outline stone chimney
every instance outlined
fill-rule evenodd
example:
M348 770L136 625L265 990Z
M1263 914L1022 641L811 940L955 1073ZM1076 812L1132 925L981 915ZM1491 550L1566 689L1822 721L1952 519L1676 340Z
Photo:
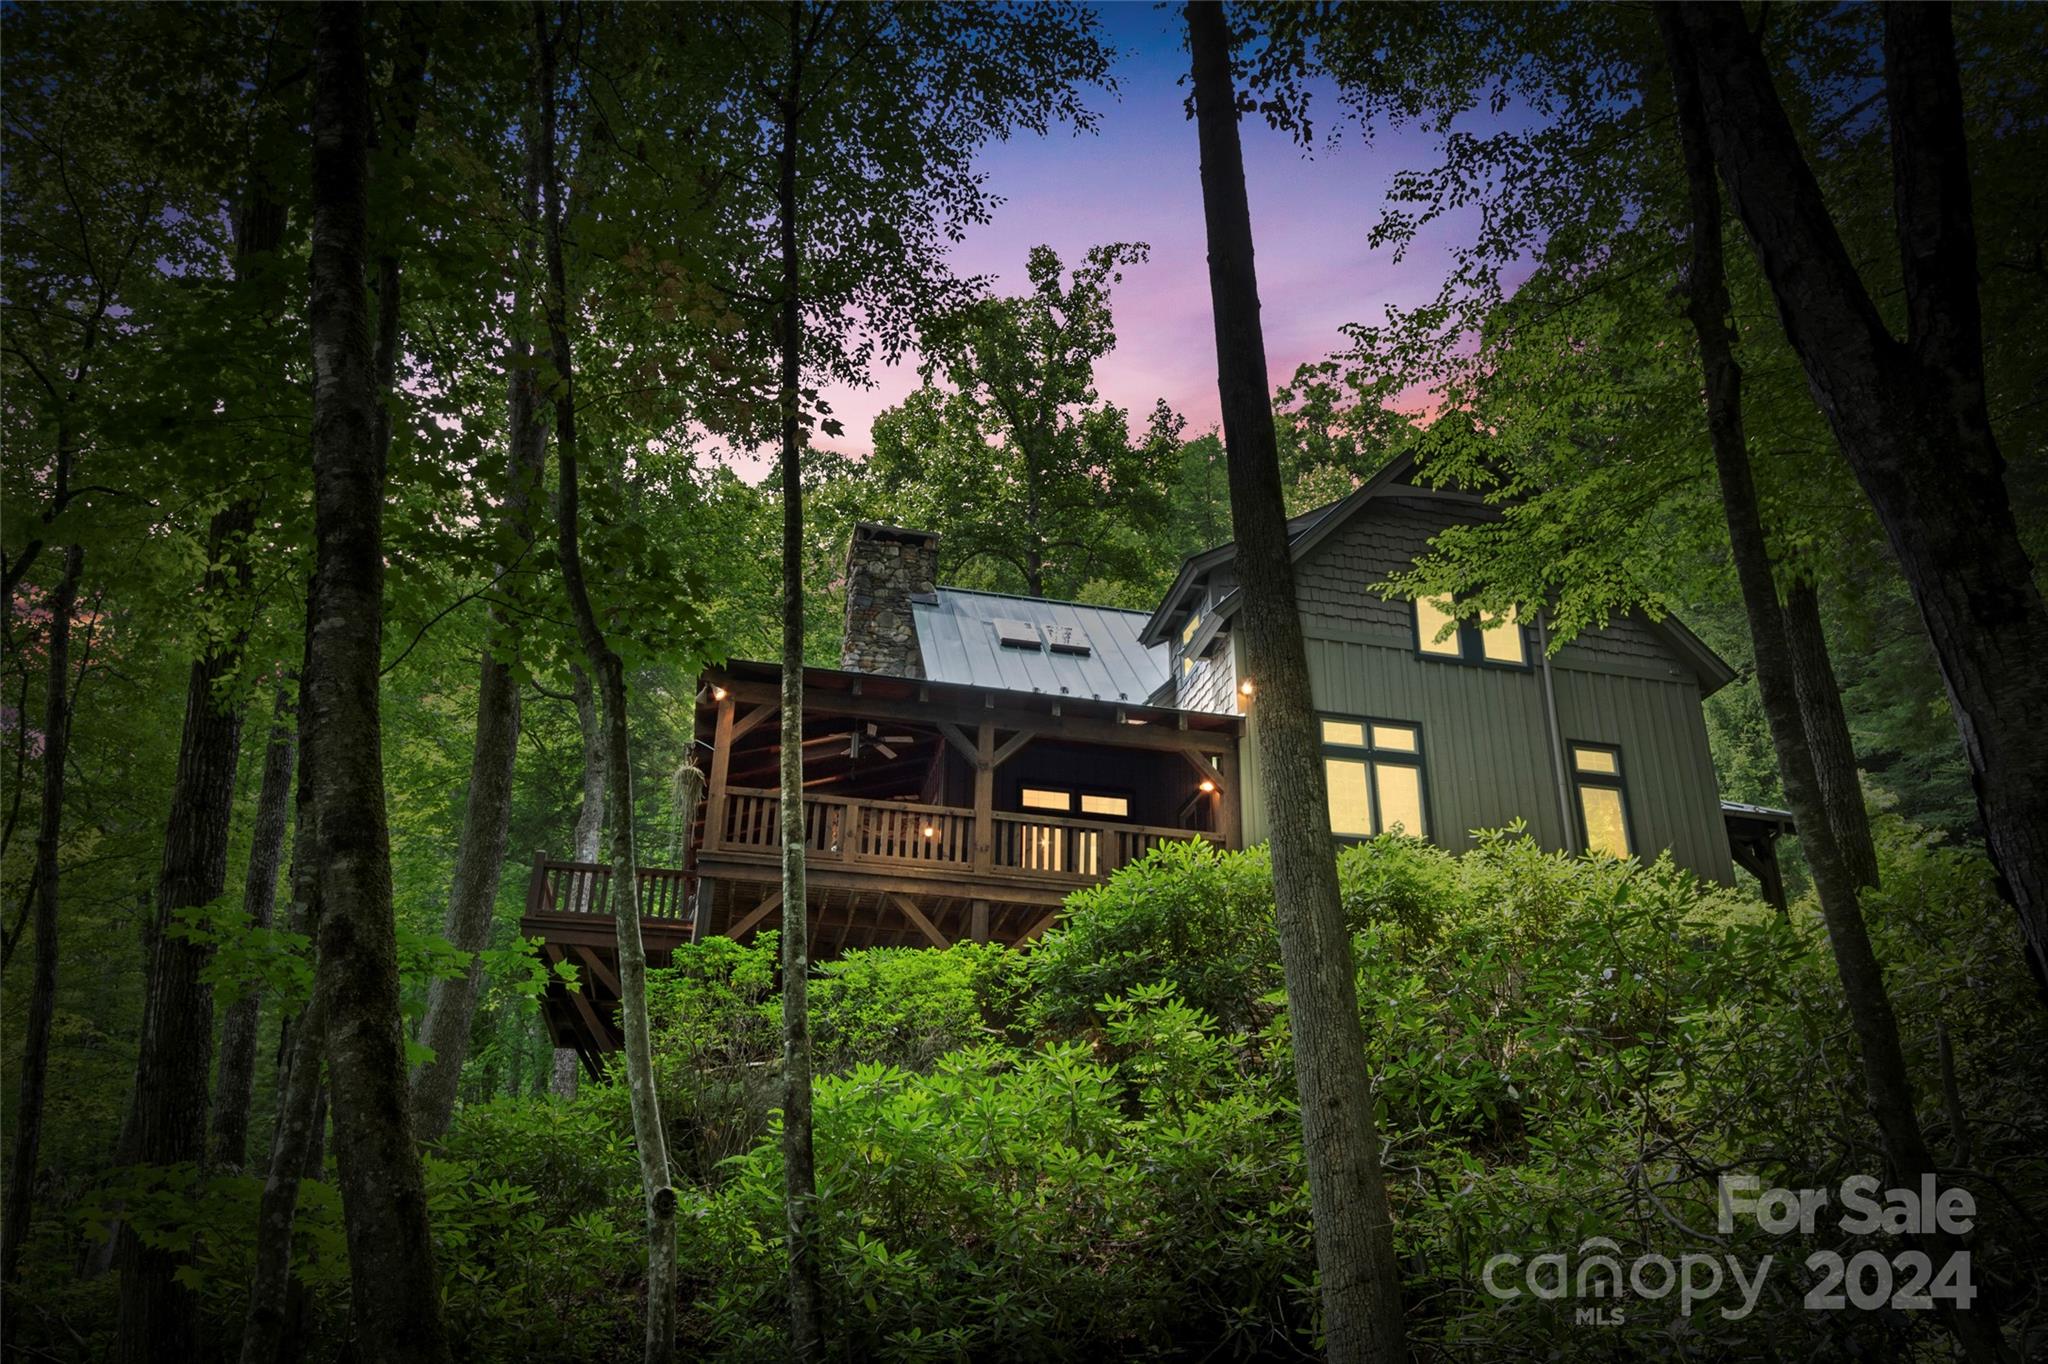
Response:
M841 669L919 679L925 676L911 610L914 598L935 602L938 534L861 521L854 528L847 556L845 626L840 663Z

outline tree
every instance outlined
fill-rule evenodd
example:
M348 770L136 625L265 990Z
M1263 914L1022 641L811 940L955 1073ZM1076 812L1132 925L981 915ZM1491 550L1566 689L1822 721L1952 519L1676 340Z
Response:
M514 619L508 611L494 604L477 684L476 737L444 933L454 948L471 955L463 974L433 980L418 1040L434 1054L413 1074L412 1099L416 1135L428 1143L439 1141L451 1119L483 976L482 951L487 945L508 839L514 771L521 722ZM524 306L531 251L521 251L521 275L506 345L507 425L506 491L502 504L500 541L511 561L527 557L535 539L532 502L545 470L546 429L541 421ZM527 137L522 241L530 243L540 192L539 139ZM583 860L595 855L579 839L576 855ZM499 568L501 578L514 567L510 561Z
M385 1360L438 1360L447 1358L422 1172L407 1108L378 706L382 630L384 466L377 436L377 389L365 301L369 84L364 11L334 2L320 6L315 60L312 289L309 312L315 385L313 453L316 566L309 604L310 638L300 698L308 719L304 747L320 904L316 992L324 1027L355 1314L364 1351Z
M1713 173L1695 58L1684 25L1673 9L1658 15L1666 40L1691 209L1687 302L1703 368L1708 425L1738 575L1756 652L1758 685L1777 752L1785 790L1800 828L1861 1055L1866 1093L1892 1177L1903 1185L1935 1177L1936 1164L1920 1126L1894 1011L1858 900L1862 880L1830 821L1811 747L1786 618L1790 608L1780 604L1750 470L1741 403L1742 370L1733 353L1729 298L1723 276L1720 199ZM1993 1362L2007 1357L1994 1308L1988 1303L1961 1310L1945 1301L1944 1315L1970 1359ZM1962 1248L1954 1236L1927 1235L1928 1249L1941 1261Z
M24 1040L22 1075L15 1115L16 1131L9 1165L4 1227L0 1234L0 1283L14 1282L21 1249L31 1225L58 974L59 849L70 723L70 632L85 561L84 547L75 544L64 547L62 572L48 600L49 623L45 647L47 680L44 709L42 796L33 879L35 954L28 1036ZM68 493L69 468L60 462L53 491L58 497Z
M272 923L293 787L292 779L297 757L296 719L286 683L280 680L275 697L272 720L265 748L252 842L245 873L242 908L250 929L267 931ZM261 993L250 986L230 1005L223 1018L213 1106L210 1162L229 1169L240 1169L246 1160L248 1120L254 1082Z
M158 1167L199 1160L205 1151L214 1039L213 946L204 915L225 889L232 812L245 706L238 684L251 625L248 611L258 507L248 490L237 487L210 520L201 601L230 604L190 667L178 765L174 776L149 940L152 949L131 1112L124 1129L125 1159ZM125 1224L116 1234L121 1270L119 1349L129 1361L195 1348L190 1293L175 1279L176 1255L146 1244ZM245 282L277 252L283 240L286 217L264 164L251 164L235 215L235 273ZM272 91L258 86L259 119L274 117Z
M1883 10L1885 94L1893 164L1894 222L1906 297L1906 339L1895 338L1858 273L1779 97L1756 35L1732 8L1694 4L1681 11L1700 72L1702 105L1716 162L1771 286L1784 329L1843 454L1878 514L1927 627L1971 766L1989 847L2019 914L2037 980L2048 981L2048 736L2036 719L2048 706L2048 609L2019 533L1987 401L1976 238L1961 92L1950 15L1943 7L1902 5Z
M1108 296L1125 268L1148 259L1144 244L1119 243L1091 248L1083 263L1069 273L1049 246L1035 247L1026 262L1030 291L1015 297L980 299L922 329L925 383L904 402L875 419L872 473L900 516L913 524L946 526L941 548L954 569L994 570L994 582L1037 596L1075 597L1095 578L1129 578L1143 573L1143 545L1161 531L1166 502L1163 490L1181 424L1161 403L1146 437L1132 443L1128 412L1102 400L1094 387L1094 368L1116 345Z
M1322 1299L1325 1351L1331 1360L1399 1361L1407 1355L1391 1221L1382 1176L1351 949L1339 896L1317 722L1297 604L1272 414L1231 61L1232 39L1220 4L1192 3L1187 8L1225 447L1228 453L1246 665L1258 688L1253 732L1268 793L1276 913L1291 1022Z
M653 1071L646 1000L646 960L638 903L638 873L625 664L601 628L585 579L580 539L579 460L574 355L567 325L570 312L564 244L564 199L558 167L558 44L565 39L537 0L533 10L539 69L539 160L545 239L545 315L550 344L557 467L557 552L563 581L587 667L594 678L602 706L611 880L617 947L621 1026L635 1142L639 1154L648 1238L644 1359L655 1364L674 1358L676 1296L676 1194L670 1183L666 1135Z
M776 169L773 193L760 215L776 228L760 272L775 283L751 290L736 281L729 294L758 298L757 332L772 345L782 511L781 777L783 1012L783 1144L792 1354L808 1360L822 1351L819 1268L810 1121L811 1063L806 996L809 958L801 767L805 638L803 458L807 430L839 428L815 403L818 379L865 382L871 354L901 355L917 324L958 308L967 296L945 263L945 248L960 224L985 216L990 195L971 163L982 143L1021 127L1042 133L1056 118L1087 125L1077 86L1105 82L1109 54L1094 32L1094 18L1069 4L1000 11L971 5L815 4L792 0L783 6L718 10L740 62L734 74L737 156Z

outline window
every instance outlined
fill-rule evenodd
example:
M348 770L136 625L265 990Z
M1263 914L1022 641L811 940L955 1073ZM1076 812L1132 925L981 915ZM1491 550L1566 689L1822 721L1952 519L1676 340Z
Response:
M1526 638L1515 607L1501 613L1481 612L1476 620L1456 620L1449 599L1415 599L1416 648L1422 656L1470 663L1522 668L1529 667ZM1441 640L1437 637L1449 623L1453 628Z
M1018 803L1023 810L1069 814L1077 809L1081 814L1123 819L1129 818L1131 801L1129 795L1098 792L1075 792L1063 789L1024 785L1019 788Z
M1418 648L1423 654L1460 659L1463 652L1461 638L1464 628L1450 613L1448 599L1427 600L1418 598L1414 603L1418 638ZM1447 635L1443 633L1447 623L1451 627Z
M1570 747L1573 773L1586 851L1623 859L1633 855L1618 748L1573 742Z
M1415 838L1428 836L1423 788L1419 727L1396 722L1326 718L1322 720L1322 737L1332 832L1340 837L1362 838L1397 829Z

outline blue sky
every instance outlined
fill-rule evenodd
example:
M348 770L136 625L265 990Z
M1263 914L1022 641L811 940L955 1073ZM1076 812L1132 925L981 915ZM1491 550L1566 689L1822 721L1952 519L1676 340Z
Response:
M1150 262L1129 270L1113 301L1120 346L1097 371L1100 391L1141 421L1161 396L1199 432L1216 425L1217 409L1195 130L1183 114L1185 61L1179 7L1125 0L1099 6L1108 36L1124 52L1115 70L1121 89L1116 99L1098 96L1099 128L1092 136L1065 131L992 145L979 161L1002 202L987 225L972 228L953 254L958 270L993 277L998 292L1021 288L1027 250L1048 243L1071 265L1093 244L1143 240L1153 248ZM1319 144L1312 158L1255 119L1242 125L1268 353L1275 383L1343 345L1339 329L1346 322L1379 320L1388 302L1413 305L1433 296L1446 271L1445 244L1461 225L1445 223L1396 265L1390 250L1370 251L1365 243L1394 172L1433 160L1429 140L1412 133L1382 134L1369 147L1352 130L1334 147ZM831 445L853 453L869 450L872 417L903 399L917 384L912 362L878 372L873 389L827 391L847 433ZM1318 102L1318 133L1333 125L1334 101Z

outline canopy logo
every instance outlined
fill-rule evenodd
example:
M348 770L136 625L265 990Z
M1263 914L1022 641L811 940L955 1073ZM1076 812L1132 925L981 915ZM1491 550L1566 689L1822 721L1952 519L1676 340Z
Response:
M1575 1254L1550 1252L1526 1258L1512 1252L1488 1259L1480 1276L1488 1294L1506 1303L1527 1296L1541 1301L1574 1300L1577 1325L1618 1326L1626 1323L1626 1302L1677 1298L1680 1312L1689 1319L1697 1306L1713 1304L1725 1320L1740 1320L1754 1312L1777 1257L1765 1253L1752 1268L1735 1254L1685 1253L1674 1259L1653 1251L1623 1263L1617 1242L1596 1236L1581 1243ZM1763 1187L1756 1176L1723 1175L1718 1183L1718 1232L1733 1234L1745 1218L1768 1235L1813 1235L1832 1210L1840 1232L1856 1236L1962 1236L1973 1227L1976 1208L1971 1194L1960 1188L1941 1189L1931 1173L1915 1188L1884 1188L1874 1176L1851 1176L1834 1189ZM1930 1252L1912 1247L1894 1253L1872 1248L1845 1255L1831 1248L1813 1252L1803 1262L1812 1279L1803 1299L1806 1310L1930 1310L1942 1301L1966 1310L1976 1296L1967 1250L1952 1251L1937 1266Z

